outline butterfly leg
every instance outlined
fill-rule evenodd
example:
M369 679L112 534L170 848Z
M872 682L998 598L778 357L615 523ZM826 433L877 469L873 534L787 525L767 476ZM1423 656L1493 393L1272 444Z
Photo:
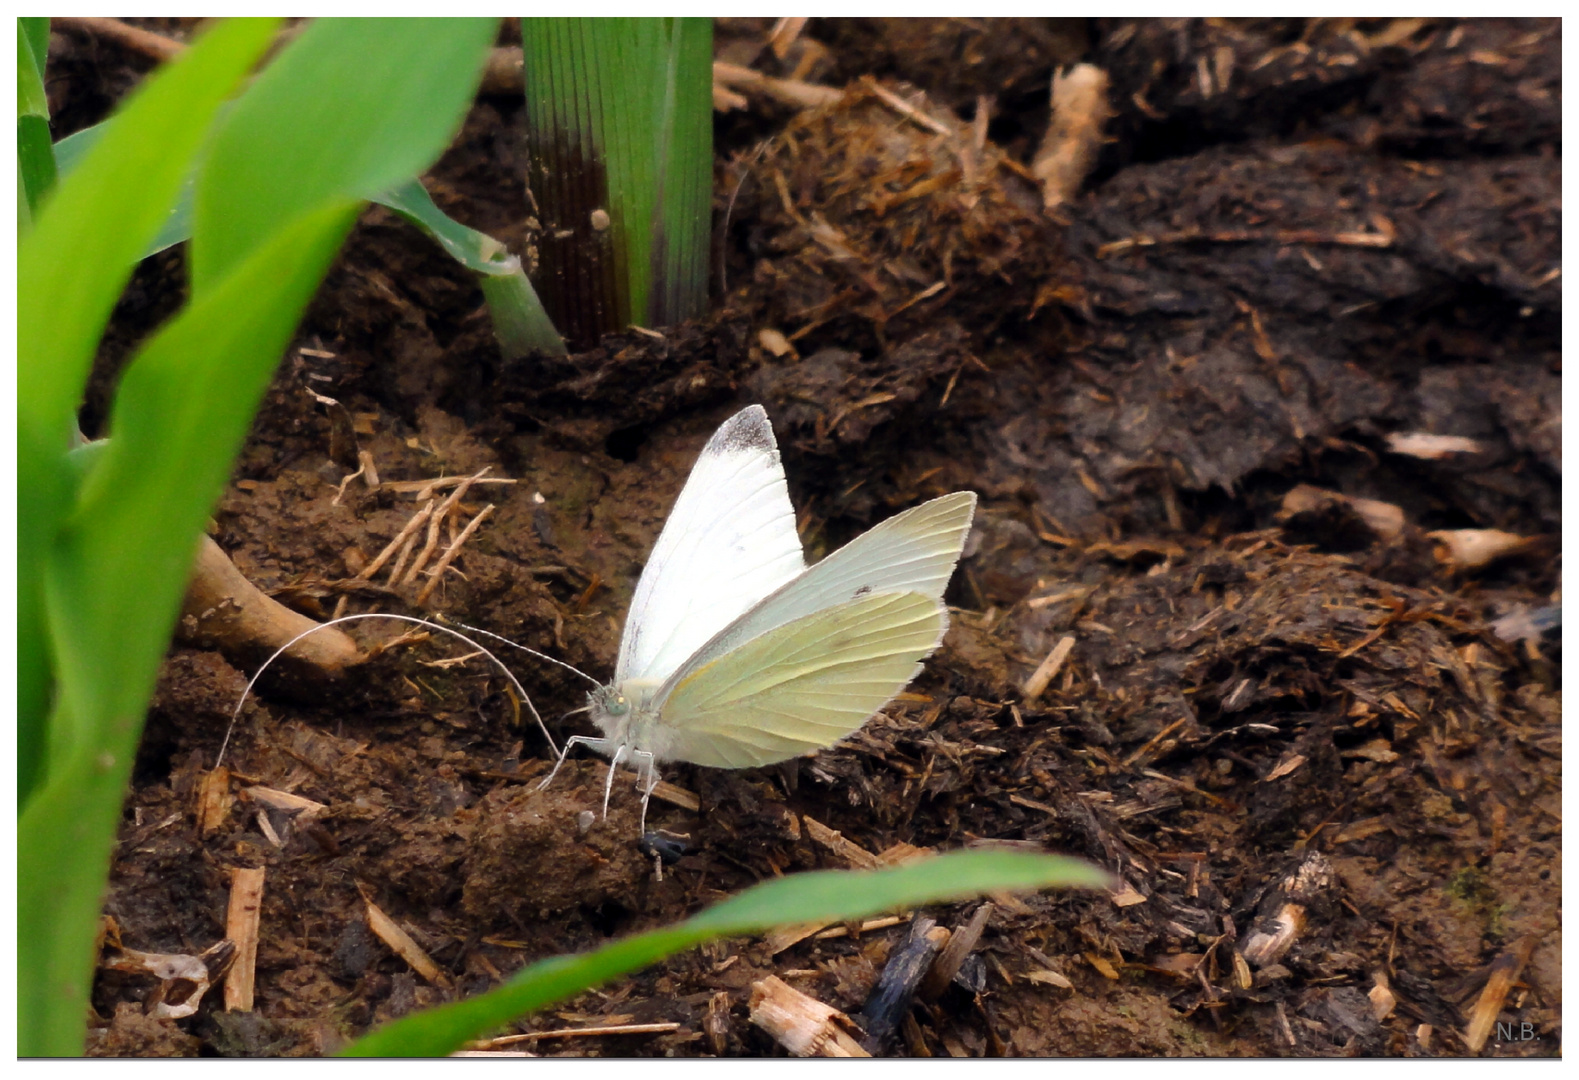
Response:
M610 799L615 771L629 749L628 744L621 743L616 749L611 759L605 786L605 796L602 816L606 821L607 809ZM608 744L609 740L596 740Z
M651 752L636 750L631 755L638 760L638 789L641 793L641 803L639 832L645 835L645 818L650 797L659 782L654 756Z
M536 790L542 790L550 784L564 763L570 751L578 744L586 746L595 753L602 754L608 754L616 748L612 740L581 736L574 736L568 740L555 765L548 776L541 783Z

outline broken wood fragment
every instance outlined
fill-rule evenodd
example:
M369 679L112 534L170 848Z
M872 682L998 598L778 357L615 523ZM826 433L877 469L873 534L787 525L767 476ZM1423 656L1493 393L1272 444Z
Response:
M1456 571L1478 569L1506 557L1526 552L1538 543L1540 538L1529 538L1495 529L1458 529L1433 531L1425 534L1437 543L1435 554L1439 561Z
M266 869L238 867L232 870L226 929L226 937L235 944L235 956L225 981L225 1007L227 1011L252 1011L254 1004L255 971L261 909Z
M144 1013L159 1019L178 1019L193 1015L211 986L226 975L236 956L235 943L228 939L223 939L199 955L150 953L123 947L117 934L106 945L99 961L100 967L118 972L148 975L160 980L161 986L143 999Z
M366 886L358 883L358 889L364 901L369 929L424 979L431 984L442 987L448 986L448 981L437 965L406 931L374 903Z
M1035 671L1025 682L1022 687L1023 700L1028 704L1034 702L1046 689L1050 682L1059 672L1076 642L1076 638L1071 635L1066 635L1058 641Z
M842 836L840 832L829 828L809 816L804 816L803 821L806 832L809 837L854 867L864 869L878 868L881 864L877 856Z
M950 936L947 930L937 926L934 920L919 916L913 920L903 941L891 952L875 986L858 1016L858 1021L867 1033L861 1044L869 1054L878 1053L888 1045L896 1035L921 983Z
M703 1030L715 1054L722 1056L727 1049L730 1031L730 994L726 991L718 991L709 1001L707 1011L702 1022Z
M766 1032L797 1057L870 1057L853 1036L861 1030L842 1012L794 989L775 976L769 976L752 984L749 1005L751 1022Z
M944 947L921 982L917 992L923 1001L936 1000L954 979L964 961L977 946L989 918L995 909L993 903L987 902L980 905L969 920L952 931Z
M230 789L230 770L222 765L204 774L198 789L197 817L200 833L205 838L211 835L221 827L235 801Z
M1110 79L1106 72L1094 65L1082 63L1074 65L1066 71L1054 71L1051 85L1051 116L1048 129L1030 167L1042 191L1044 207L1050 210L1072 199L1077 193L1095 163L1103 141L1103 127L1113 112L1108 97Z
M1484 1047L1506 1002L1507 996L1533 954L1537 941L1534 935L1526 935L1515 942L1512 948L1502 954L1493 962L1487 982L1473 1007L1465 1034L1465 1041L1470 1053L1478 1054Z

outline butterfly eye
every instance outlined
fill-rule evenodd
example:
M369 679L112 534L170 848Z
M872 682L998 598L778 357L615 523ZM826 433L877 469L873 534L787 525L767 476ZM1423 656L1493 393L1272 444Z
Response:
M622 695L618 695L611 700L607 706L607 711L610 715L617 716L622 716L629 712L629 704L627 699Z

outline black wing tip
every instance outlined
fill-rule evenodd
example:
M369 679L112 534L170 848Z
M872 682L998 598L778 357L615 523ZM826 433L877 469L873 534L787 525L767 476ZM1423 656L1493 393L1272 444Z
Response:
M745 408L724 422L713 435L704 449L704 453L725 454L752 451L762 451L777 456L778 451L771 423L764 408L758 403Z

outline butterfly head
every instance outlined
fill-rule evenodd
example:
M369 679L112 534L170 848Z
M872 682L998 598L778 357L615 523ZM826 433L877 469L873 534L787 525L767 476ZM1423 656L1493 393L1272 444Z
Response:
M606 737L621 742L627 742L634 727L639 726L639 721L648 712L652 695L658 686L647 681L631 679L621 683L603 686L589 694L590 717Z

